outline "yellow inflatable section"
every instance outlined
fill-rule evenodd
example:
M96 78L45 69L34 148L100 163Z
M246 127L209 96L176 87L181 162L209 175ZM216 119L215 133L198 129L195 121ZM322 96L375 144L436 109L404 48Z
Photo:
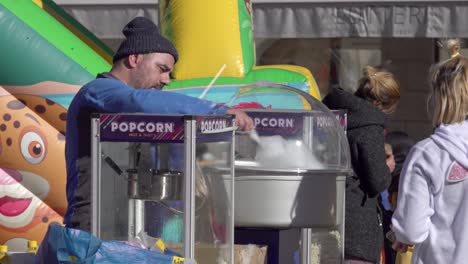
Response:
M233 93L237 92L240 87L260 81L268 81L292 86L320 99L319 89L310 71L306 68L292 65L277 65L255 66L255 49L250 0L206 0L202 2L195 0L160 0L160 6L161 28L164 35L173 41L180 54L180 58L175 68L174 76L175 80L167 89L172 89L193 96L198 96L215 76L220 76L215 80L212 93L206 98L220 102L228 102ZM297 102L284 102L281 108L298 108ZM307 105L300 104L304 109Z
M223 64L227 64L226 70L219 76L226 77L243 77L245 73L240 34L239 33L239 21L238 17L239 9L236 1L173 1L163 1L167 4L160 8L167 8L166 11L173 13L172 40L178 49L180 60L177 65L175 72L175 76L185 79L214 76Z

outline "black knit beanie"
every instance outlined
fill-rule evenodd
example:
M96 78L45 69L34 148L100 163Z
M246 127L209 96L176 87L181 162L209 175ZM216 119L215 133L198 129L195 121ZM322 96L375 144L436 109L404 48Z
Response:
M124 57L134 54L144 54L156 52L159 53L165 53L172 54L176 63L178 59L178 54L174 45L159 33L159 28L150 20L144 17L136 17L125 26L122 31L126 38L120 45L113 58L113 63Z

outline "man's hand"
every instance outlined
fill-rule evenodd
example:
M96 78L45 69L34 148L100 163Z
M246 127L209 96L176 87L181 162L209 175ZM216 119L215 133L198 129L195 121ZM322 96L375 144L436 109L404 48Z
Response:
M226 114L230 114L235 115L235 122L238 127L242 130L248 132L254 129L254 123L252 119L244 112L240 110L236 109L229 109Z

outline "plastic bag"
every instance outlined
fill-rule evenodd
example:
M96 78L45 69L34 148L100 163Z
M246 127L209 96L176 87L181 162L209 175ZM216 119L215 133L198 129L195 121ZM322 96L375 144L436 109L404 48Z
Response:
M266 263L266 258L267 250L266 246L260 247L256 245L250 244L246 245L235 245L235 246L234 252L235 258L234 264L262 264Z
M128 244L134 246L161 253L164 253L164 248L158 247L157 241L161 241L154 237L148 235L146 231L140 231L136 236L135 238L129 241L128 240Z
M168 254L163 254L132 246L122 242L101 240L87 232L75 229L67 228L55 224L49 226L47 233L37 252L34 263L39 264L57 264L68 263L91 264L120 264L129 263L131 257L131 263L148 263L173 264L173 256Z
M167 248L164 242L160 239L149 235L144 231L140 231L135 238L127 243L127 244L152 251L167 255L176 256L174 257L179 257L179 259L183 259L181 254L178 253ZM173 262L178 263L174 261L176 260L176 258L174 258ZM188 263L186 259L184 263Z

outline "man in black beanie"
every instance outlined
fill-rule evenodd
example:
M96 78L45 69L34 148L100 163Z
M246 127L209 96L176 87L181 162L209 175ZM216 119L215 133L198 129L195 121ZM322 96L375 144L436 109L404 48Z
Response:
M102 74L97 77L116 77L130 86L137 88L148 89L152 88L161 90L164 85L168 85L170 81L170 74L178 58L177 50L171 42L160 34L158 28L153 22L146 18L142 17L137 17L131 21L124 27L123 32L126 38L119 47L113 58L113 67L110 73L106 74Z
M168 85L170 81L170 75L178 58L177 50L172 43L161 35L157 26L147 18L137 17L131 21L124 27L123 32L126 38L121 44L113 59L113 65L110 72L99 74L96 79L83 86L75 96L68 109L67 120L66 146L65 153L67 169L67 184L66 188L68 204L68 208L64 220L65 226L90 231L91 227L90 220L90 190L91 173L90 158L91 154L90 143L91 136L90 117L92 113L107 112L123 112L128 113L137 112L167 114L197 114L201 115L212 114L231 114L235 115L237 125L240 129L248 131L254 129L253 121L242 111L231 109L223 105L171 92L160 91L164 85Z

